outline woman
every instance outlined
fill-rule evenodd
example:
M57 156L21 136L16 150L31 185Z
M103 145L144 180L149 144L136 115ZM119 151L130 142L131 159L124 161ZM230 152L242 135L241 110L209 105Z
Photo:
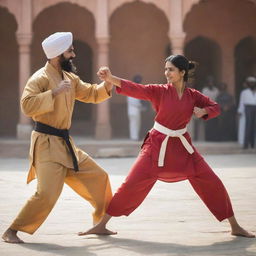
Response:
M109 82L117 86L117 92L124 95L133 97L151 102L156 112L155 123L153 129L147 134L138 157L125 181L118 190L114 196L103 219L91 229L86 232L79 233L79 235L97 234L102 235L106 235L117 234L106 229L106 225L112 216L128 215L136 209L143 201L157 180L169 182L175 182L188 179L196 192L216 218L221 221L227 218L231 226L231 234L237 236L256 237L240 227L235 218L229 197L224 186L218 177L214 173L191 143L191 138L185 129L193 114L197 117L207 120L216 117L219 113L219 108L218 104L194 89L186 87L189 69L194 68L194 64L189 62L183 55L170 55L165 62L165 74L168 83L163 85L144 85L121 79L112 75L109 69L106 67L101 68L98 73L101 80Z

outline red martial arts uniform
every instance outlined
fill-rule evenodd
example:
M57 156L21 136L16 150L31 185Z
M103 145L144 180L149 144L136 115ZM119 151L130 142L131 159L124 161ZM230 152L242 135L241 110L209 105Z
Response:
M234 215L228 194L224 186L221 181L207 164L199 153L192 145L190 136L186 131L183 135L191 147L193 154L189 153L179 137L169 137L164 156L163 166L159 166L159 152L166 135L153 128L147 135L145 139L138 157L127 177L112 199L107 211L108 215L115 216L128 215L136 209L143 201L157 180L168 182L175 182L188 179L196 192L216 218L220 221L230 217ZM180 100L175 87L170 84L158 85L143 85L134 83L126 80L121 80L121 88L117 88L118 93L151 102L156 112L155 122L167 128L175 131L185 128L189 122L193 114L194 107L205 108L208 114L202 118L206 120L215 117L219 114L219 105L195 89L187 88L186 87Z

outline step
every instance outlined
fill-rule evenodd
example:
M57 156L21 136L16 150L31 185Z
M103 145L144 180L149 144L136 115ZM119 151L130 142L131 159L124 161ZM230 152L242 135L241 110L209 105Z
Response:
M105 140L104 141L91 139L92 138L74 137L74 140L77 146L86 152L93 157L101 158L116 157L133 157L137 156L142 142L140 141L133 141L125 139L121 139ZM243 150L239 144L235 142L195 142L194 145L202 155L209 154L229 154L252 153L256 153L256 149ZM30 142L26 140L8 139L0 139L0 158L26 158L28 157Z

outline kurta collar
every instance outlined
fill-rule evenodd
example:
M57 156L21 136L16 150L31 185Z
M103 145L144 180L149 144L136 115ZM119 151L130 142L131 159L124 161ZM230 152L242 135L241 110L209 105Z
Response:
M61 75L58 71L59 70L55 69L53 65L48 62L45 64L46 71L50 73L52 76L56 77L61 80L63 79ZM64 72L62 72L63 76L64 78Z

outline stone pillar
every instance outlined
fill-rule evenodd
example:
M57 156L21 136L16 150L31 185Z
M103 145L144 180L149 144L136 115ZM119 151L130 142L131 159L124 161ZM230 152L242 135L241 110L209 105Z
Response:
M30 48L32 36L31 34L17 34L17 39L19 47L19 97L20 99L25 85L30 75ZM17 125L17 138L20 139L28 139L30 138L30 134L32 130L31 120L25 116L24 115L21 111L21 109L20 108L19 117L19 122Z
M110 104L109 100L107 100L97 105L96 129L95 134L95 138L98 139L111 139L111 135L110 114ZM106 38L100 38L102 39L97 38L98 46L98 67L103 66L108 66L108 51L109 53L108 46L108 41L110 41Z
M170 26L169 35L171 44L172 54L183 54L183 53L185 34L183 30L183 25L182 6L182 1L180 0L171 0L170 3Z
M183 30L183 17L182 12L183 14L182 6L182 2L184 1L178 0L171 0L170 3L170 25L169 36L171 45L172 53L173 54L178 54L183 55L184 53L184 49L185 33ZM194 125L195 127L194 121L195 121L193 116L188 126L188 132L189 132L192 139L194 138Z
M171 42L172 55L173 54L178 54L183 55L184 53L184 49L183 51L184 45L184 37L172 36L170 40Z
M98 52L97 50L98 58L97 64L98 68L102 66L108 66L109 63L108 59L109 53L109 44L108 21L108 0L97 0L97 14L96 12L97 17L96 22L97 20L96 27L96 36L98 47ZM110 104L109 100L104 102L97 105L97 115L96 120L95 139L111 139L112 132L111 128L110 119Z
M19 50L19 98L21 98L22 93L26 83L30 75L30 49L32 38L32 4L31 0L21 0L20 6L21 7L18 18L18 30L16 34ZM32 128L32 125L30 119L24 116L20 109L19 118L19 122L17 125L17 139L29 139Z

